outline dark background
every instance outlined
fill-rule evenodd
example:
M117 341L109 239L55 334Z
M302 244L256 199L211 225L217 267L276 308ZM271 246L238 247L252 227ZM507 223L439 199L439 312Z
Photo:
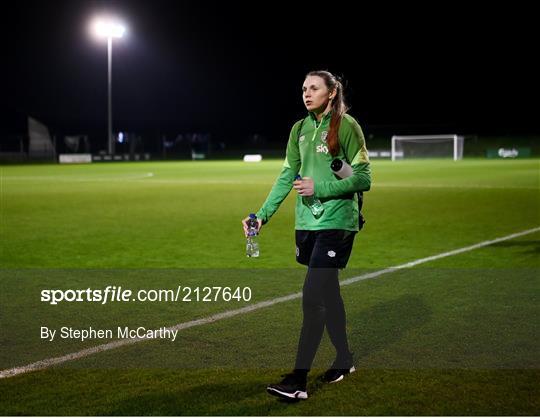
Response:
M300 89L306 72L313 69L326 69L345 78L350 112L368 133L383 134L392 133L537 134L538 94L537 31L532 10L485 7L480 10L446 4L395 6L387 3L376 9L349 2L301 3L258 3L166 1L20 1L6 9L3 19L3 131L17 129L15 120L28 114L48 125L52 132L83 133L105 140L107 133L107 45L90 37L88 26L92 16L106 11L122 17L128 28L127 36L113 45L113 129L171 135L182 132L208 132L229 144L240 143L247 135L258 133L271 141L284 141L293 122L305 115Z

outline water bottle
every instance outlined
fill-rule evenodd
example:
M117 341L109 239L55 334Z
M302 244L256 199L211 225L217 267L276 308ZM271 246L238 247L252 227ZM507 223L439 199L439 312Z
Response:
M258 222L255 214L251 213L247 222L248 228L248 232L246 240L246 257L259 257L258 229Z
M319 218L323 213L324 211L324 207L321 201L314 195L310 196L304 196L302 197L304 204L306 204L310 209L312 213L315 218ZM295 180L302 180L302 176L298 175L295 178Z
M331 166L331 168L334 173L334 174L343 179L348 177L352 175L353 173L352 167L345 161L342 160L338 158L336 158L332 161Z

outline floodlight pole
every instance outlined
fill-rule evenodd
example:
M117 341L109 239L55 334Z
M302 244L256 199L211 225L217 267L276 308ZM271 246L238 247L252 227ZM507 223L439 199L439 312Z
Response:
M112 123L112 36L107 37L108 47L108 150L110 155L114 155L115 149L113 136Z
M93 26L95 34L101 38L107 38L108 77L108 139L108 153L112 156L115 152L115 143L113 135L112 116L112 48L113 38L121 38L125 31L125 27L117 22L115 22L110 19L105 20L99 19L101 20L96 20Z

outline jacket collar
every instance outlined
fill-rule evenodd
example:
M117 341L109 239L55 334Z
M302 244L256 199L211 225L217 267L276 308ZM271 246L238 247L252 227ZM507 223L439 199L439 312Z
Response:
M332 112L331 110L323 116L320 122L320 123L324 124L325 123L330 120ZM308 112L310 119L317 125L319 122L317 119L316 114L313 112Z

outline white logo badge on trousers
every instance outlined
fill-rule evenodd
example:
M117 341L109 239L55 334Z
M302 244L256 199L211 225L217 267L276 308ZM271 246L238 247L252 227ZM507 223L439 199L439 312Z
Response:
M336 256L336 252L335 252L331 250L329 251L328 251L327 255L332 258Z

